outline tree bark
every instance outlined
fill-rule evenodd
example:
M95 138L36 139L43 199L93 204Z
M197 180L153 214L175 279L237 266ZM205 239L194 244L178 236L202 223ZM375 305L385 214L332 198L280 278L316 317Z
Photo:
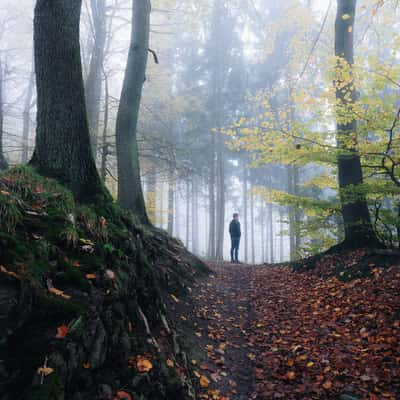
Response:
M1 60L0 61L0 170L6 169L8 166L8 164L5 158L3 150L3 143L4 123L4 99L3 95L4 85L4 77L3 66Z
M107 160L109 153L109 145L107 137L108 130L109 114L109 92L108 79L109 78L105 77L105 83L104 87L105 91L104 100L104 110L103 129L102 140L101 163L101 177L104 183L106 181L107 171Z
M341 122L339 115L337 126L337 143L339 151L338 160L338 175L341 203L345 232L345 239L341 246L349 248L376 246L380 245L371 223L370 216L365 195L359 189L363 182L363 178L360 158L357 148L357 121L354 117L351 121ZM338 67L346 63L350 68L350 74L354 61L354 28L356 8L356 0L338 0L338 4L335 28L335 54L338 59ZM357 101L357 94L353 78L346 85L336 81L336 98L338 105L342 106L347 110L351 109L351 105ZM360 191L356 195L354 189ZM350 197L348 191L352 191Z
M36 146L31 162L42 175L56 178L70 188L76 198L81 201L92 201L100 200L99 195L103 200L106 193L97 172L90 148L90 142L86 111L79 39L79 27L81 7L81 0L37 0L34 15L34 41L35 67L37 87L37 123Z
M131 39L127 63L117 118L116 129L116 141L118 172L118 200L121 206L135 213L144 224L148 224L149 220L146 212L140 176L140 169L137 138L137 126L143 85L145 77L149 44L150 18L151 6L149 0L133 0Z
M88 75L86 81L86 88L85 86L87 112L93 157L96 159L98 142L98 130L100 111L102 84L102 79L105 47L107 31L106 26L106 0L90 0L90 4L93 20L92 30L93 28L93 47L90 62Z

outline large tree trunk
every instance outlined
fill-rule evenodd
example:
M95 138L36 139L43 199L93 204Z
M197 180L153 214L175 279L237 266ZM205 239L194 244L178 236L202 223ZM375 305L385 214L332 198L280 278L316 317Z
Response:
M355 118L350 121L344 121L343 115L343 109L351 112L351 106L357 99L357 94L352 77L347 84L343 85L343 82L336 82L336 98L339 106L337 112L337 141L339 150L338 161L338 175L341 201L345 232L345 240L342 246L349 248L366 247L380 245L373 229L365 196L360 189L363 179L360 157L357 148L357 122ZM356 8L356 0L338 0L338 4L335 28L335 54L338 59L338 68L346 63L351 69L354 63L354 28ZM358 194L354 194L354 189L358 190Z
M140 177L140 170L137 139L137 127L143 84L145 80L145 76L148 54L151 4L149 0L132 0L132 17L131 40L120 102L117 116L116 131L116 141L118 172L118 199L121 206L135 213L145 224L149 223L145 207Z
M58 179L71 189L77 199L83 201L93 201L105 192L97 171L90 149L90 139L86 113L79 38L79 27L81 7L81 0L37 0L34 16L34 46L37 89L37 123L36 146L31 162L43 175L50 176Z
M3 150L3 143L4 123L4 100L3 95L4 79L3 66L1 60L0 61L0 170L5 169L9 166L5 158Z
M28 163L29 146L30 126L30 113L32 106L32 101L34 89L34 83L35 73L33 69L32 70L27 88L27 92L24 105L23 114L23 121L22 144L22 155L21 159L22 163Z
M106 0L90 0L93 22L93 46L88 74L85 87L87 112L90 134L93 155L95 159L97 154L98 132L102 86L102 80L104 56L106 37Z

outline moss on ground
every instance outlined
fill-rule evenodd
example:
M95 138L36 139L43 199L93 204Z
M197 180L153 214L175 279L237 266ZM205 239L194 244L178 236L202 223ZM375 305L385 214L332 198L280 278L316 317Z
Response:
M207 272L205 265L187 252L179 242L169 237L162 231L138 225L136 218L110 202L94 206L76 204L71 193L55 181L41 176L30 167L19 167L0 173L0 287L10 299L9 306L0 310L0 329L4 333L0 342L0 358L3 362L0 381L0 398L5 400L28 399L59 400L63 399L106 398L122 388L133 394L134 398L153 399L191 398L191 372L184 363L185 356L176 351L172 337L163 338L161 347L154 335L162 330L162 317L165 313L164 296L170 293L186 293L195 276ZM152 359L154 368L147 373L140 372L132 361L139 355ZM53 372L40 380L37 371L47 357ZM168 368L165 363L166 358L173 358L176 368ZM61 338L58 329L67 326L67 335Z

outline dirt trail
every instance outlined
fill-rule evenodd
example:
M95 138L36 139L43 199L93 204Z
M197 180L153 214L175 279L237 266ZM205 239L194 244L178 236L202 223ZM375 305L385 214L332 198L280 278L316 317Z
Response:
M400 376L398 338L400 334L400 298L400 267L376 268L371 278L343 283L334 278L324 279L316 275L294 273L284 267L261 267L223 263L210 263L213 274L193 286L192 302L178 301L175 305L175 314L182 325L181 331L193 345L188 351L191 360L195 366L198 379L202 386L199 398L218 400L266 400L273 399L302 400L306 399L331 400L395 400L400 398ZM200 347L203 351L195 352Z

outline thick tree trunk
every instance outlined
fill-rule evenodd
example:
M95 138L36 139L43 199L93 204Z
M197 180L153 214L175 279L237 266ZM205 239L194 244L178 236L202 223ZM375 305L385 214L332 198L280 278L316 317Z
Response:
M81 7L81 0L37 0L34 16L34 41L35 65L37 88L37 125L36 146L31 162L43 175L50 176L58 179L71 189L77 199L83 201L94 201L106 193L100 179L91 153L89 133L86 112L79 40L79 27Z
M30 124L30 113L32 106L32 101L34 89L34 81L35 75L34 70L32 70L27 88L27 92L24 105L23 114L23 120L22 143L22 154L21 159L22 163L28 163L29 149Z
M145 224L149 223L145 207L140 177L140 170L137 137L137 126L143 85L145 77L149 44L149 37L151 5L149 0L133 0L131 40L120 102L117 116L116 131L116 141L118 172L118 199L121 206L135 213Z
M103 64L106 39L106 0L90 0L93 22L93 46L88 74L85 87L87 112L92 150L95 160L97 155L98 131L102 85Z
M0 61L0 170L5 169L9 166L5 158L3 150L3 143L4 123L4 100L3 96L4 80L3 66L1 60Z
M380 245L373 229L365 196L359 189L363 182L363 178L359 154L357 150L357 122L354 118L350 121L343 122L343 118L341 108L349 110L358 97L354 84L352 79L344 85L336 81L336 97L338 105L337 141L339 150L338 161L338 173L340 193L345 231L345 240L342 246L349 248L366 247ZM356 0L338 0L337 16L335 26L335 54L338 59L338 68L344 64L349 64L350 70L354 63L354 28L356 8ZM354 200L354 189L359 191Z

